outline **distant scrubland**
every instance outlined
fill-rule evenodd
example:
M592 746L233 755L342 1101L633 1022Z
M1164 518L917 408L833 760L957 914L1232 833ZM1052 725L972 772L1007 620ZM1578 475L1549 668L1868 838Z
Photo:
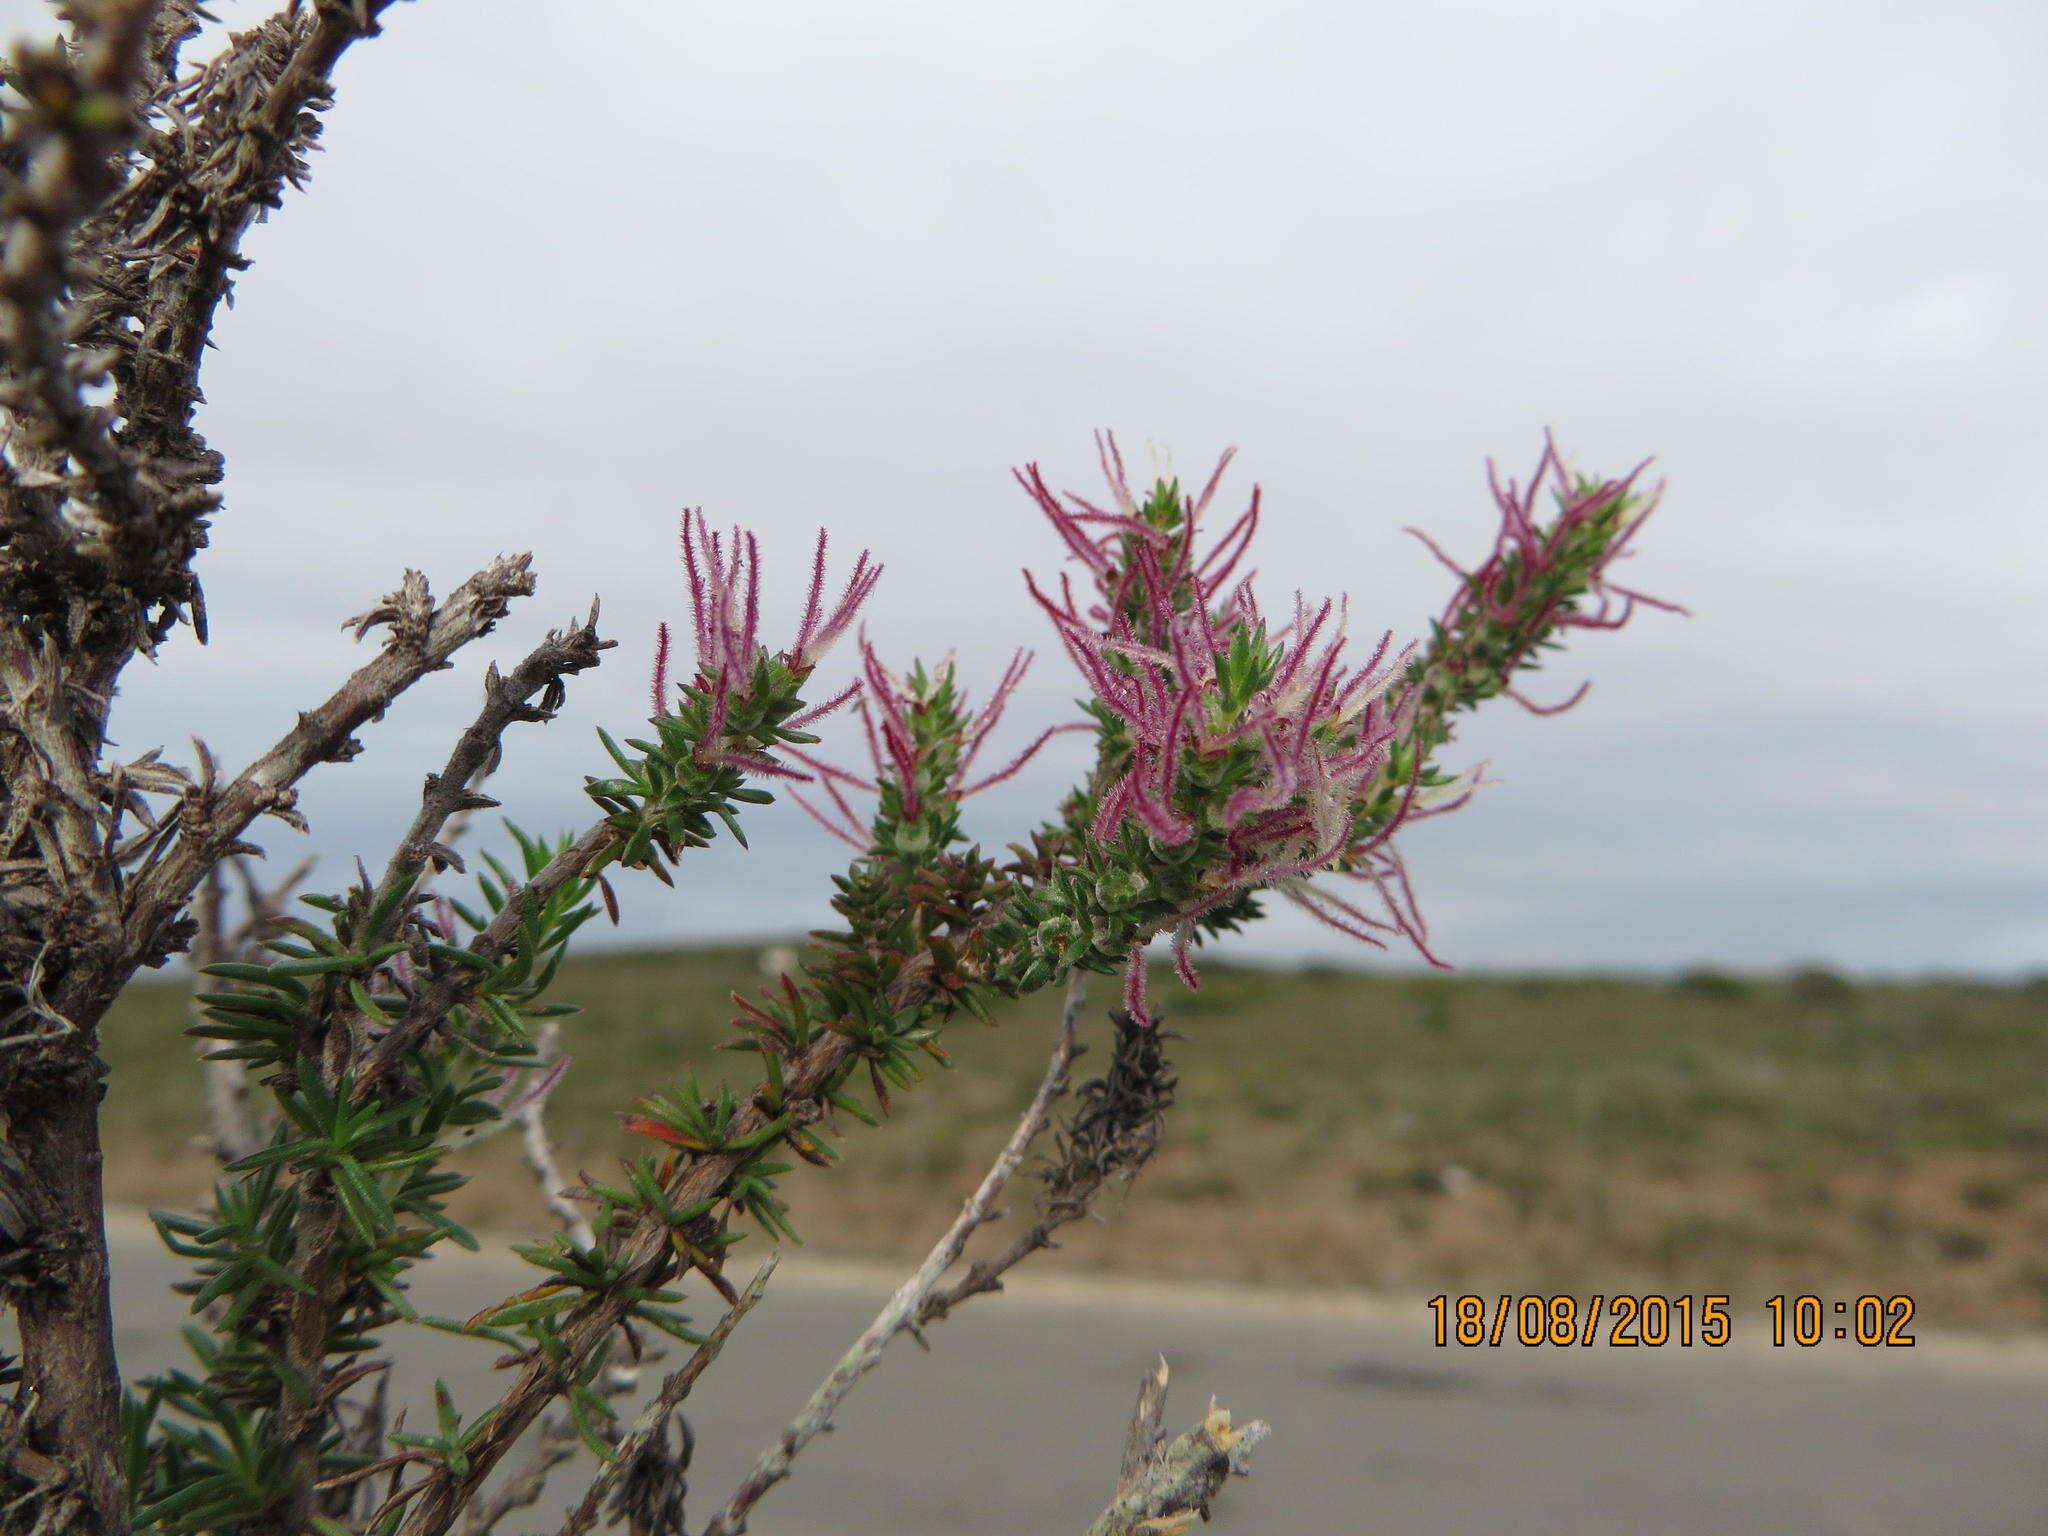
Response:
M1208 963L1193 995L1162 975L1152 994L1176 1033L1181 1089L1164 1150L1138 1182L1048 1262L1095 1270L1279 1284L1417 1290L1912 1294L1931 1325L2048 1321L2048 984L1862 984L1820 969L1761 979L1701 969L1669 982L1582 977L1382 976L1332 968L1279 973ZM1054 999L1010 1008L997 1028L959 1022L944 1042L955 1063L897 1101L895 1122L876 1131L848 1122L840 1167L793 1174L787 1188L809 1247L830 1254L901 1260L923 1251L973 1184L1037 1079L1056 1024ZM551 1109L565 1164L603 1179L614 1165L620 1110L694 1067L707 1085L724 1072L730 992L760 985L760 948L598 954L569 966L553 995L585 1006L564 1030L575 1062ZM110 1195L117 1204L189 1205L211 1175L197 1144L202 1088L181 1025L185 990L170 983L130 989L106 1027ZM514 1231L538 1225L537 1199L510 1135L477 1148L463 1211L479 1224Z

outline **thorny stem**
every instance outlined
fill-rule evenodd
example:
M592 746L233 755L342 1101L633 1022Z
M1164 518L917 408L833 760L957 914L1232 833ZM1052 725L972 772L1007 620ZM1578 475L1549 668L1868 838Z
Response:
M15 1405L28 1421L10 1468L21 1476L26 1452L58 1465L82 1536L110 1536L122 1528L126 1502L118 1464L119 1390L107 1273L98 1113L103 1068L94 1053L97 1010L82 1018L67 987L75 947L108 943L113 922L111 863L101 843L94 777L113 673L130 652L126 637L106 643L101 664L69 665L52 634L29 621L31 612L88 623L89 599L52 600L39 565L69 544L61 488L67 463L115 510L133 509L140 493L136 477L80 394L89 367L65 345L66 246L79 221L111 190L136 126L133 104L145 67L155 0L107 0L78 8L71 33L75 52L27 49L11 66L12 84L35 105L6 135L5 253L0 265L0 348L4 348L4 436L13 457L0 456L0 580L9 620L0 658L9 717L0 743L0 862L14 859L23 840L45 880L6 892L22 905L0 921L5 980L24 1000L28 1033L57 1028L10 1063L0 1105L26 1190L45 1215L30 1285L15 1296L22 1338L21 1386ZM59 970L54 997L42 997L42 971L53 958Z
M152 491L108 431L106 414L88 406L81 389L100 373L68 346L65 294L73 275L68 248L78 225L118 186L123 162L139 127L134 98L142 86L157 0L101 0L75 6L71 51L26 47L10 66L11 82L30 105L7 138L8 157L20 161L0 202L7 256L0 266L0 321L7 356L3 393L13 450L37 476L36 495L8 464L9 519L36 536L37 554L55 555L73 536L51 491L69 464L77 465L81 486L111 522L135 521L147 514Z
M321 706L301 714L292 729L224 789L207 800L158 859L133 881L126 904L128 947L115 985L124 980L144 942L184 904L207 868L233 849L242 832L261 814L294 814L295 784L322 761L348 761L359 749L352 733L378 715L418 680L445 666L454 652L492 630L514 600L533 591L529 555L496 558L435 606L423 578L409 571L404 583L375 609L352 621L360 635L376 624L389 624L393 633L376 656L353 674Z
M510 951L526 912L571 881L583 877L593 863L620 835L607 821L600 821L584 832L507 900L490 922L466 947L480 959L498 959ZM376 1083L477 989L477 974L464 966L443 972L420 985L404 1018L394 1023L362 1064L355 1091L357 1098L367 1097Z
M153 646L187 610L203 639L203 613L189 561L201 543L219 462L188 427L207 328L250 213L274 194L311 132L304 109L324 100L326 69L383 4L291 6L269 30L302 42L279 74L241 72L220 105L260 164L237 161L240 205L196 265L207 274L184 295L160 216L174 199L235 203L221 179L186 176L151 119L168 117L177 49L194 28L187 0L72 0L69 47L23 48L8 71L31 110L11 112L4 145L5 262L0 264L0 407L0 603L11 618L0 657L9 700L0 741L0 863L11 863L0 932L8 985L28 1000L28 1031L46 1038L10 1057L0 1107L27 1183L47 1213L30 1285L18 1293L27 1438L11 1460L18 1473L28 1453L57 1459L83 1536L111 1536L126 1526L119 1466L118 1383L107 1289L97 1113L102 1069L94 1055L99 1017L136 967L179 947L171 920L256 813L281 806L276 784L211 823L179 868L115 886L113 817L102 807L101 739L116 680L138 647ZM128 197L142 179L131 154L146 130L164 201ZM117 398L108 408L90 404L82 391L105 378L111 360ZM181 822L221 809L188 805Z
M475 782L495 769L501 755L501 737L512 723L543 723L552 719L565 699L565 677L598 665L600 653L617 643L597 639L595 603L585 622L551 634L507 675L501 676L494 665L486 671L483 707L458 740L441 771L427 777L418 813L401 839L370 903L374 909L401 886L409 887L422 870L463 869L461 858L442 840L443 830L458 816L473 810L496 808L499 802L472 789Z
M305 176L304 153L319 131L314 113L332 103L331 71L350 45L378 33L378 18L395 0L297 0L241 35L202 72L174 117L186 131L164 135L156 166L137 178L126 197L143 229L144 253L156 257L140 333L115 371L128 424L122 437L135 451L195 465L205 479L218 479L217 461L189 424L199 396L198 375L217 307L229 292L233 273L245 265L239 250L253 222Z
M413 884L425 866L451 867L460 861L437 837L450 817L490 801L468 788L477 775L495 764L502 734L513 722L549 720L564 699L564 677L597 664L606 643L597 638L595 606L587 622L550 634L505 678L493 666L486 676L483 707L459 739L442 772L427 779L419 813L400 842L371 904ZM341 1260L346 1234L331 1177L317 1172L305 1178L295 1234L295 1266L307 1290L288 1292L281 1300L288 1366L302 1382L320 1382L332 1340L345 1307L348 1279ZM284 1405L292 1492L284 1529L296 1533L313 1513L322 1446L334 1408L323 1394L312 1403ZM552 1172L552 1160L536 1104L527 1106L525 1133L529 1158L538 1150ZM394 597L394 626L410 621L419 629L421 600L408 601L409 587ZM327 1065L337 1087L340 1071L353 1065L345 1048ZM345 1047L345 1037L332 1036L323 1045ZM422 650L430 650L433 626L429 621ZM550 1208L562 1209L551 1189Z

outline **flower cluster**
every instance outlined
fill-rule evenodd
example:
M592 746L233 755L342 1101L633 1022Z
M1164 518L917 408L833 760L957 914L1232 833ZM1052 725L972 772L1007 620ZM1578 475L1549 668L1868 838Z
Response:
M1213 543L1204 544L1202 523L1231 456L1226 454L1200 495L1184 498L1175 482L1162 479L1142 502L1133 492L1113 438L1099 443L1112 505L1053 495L1035 465L1018 475L1094 588L1083 596L1066 575L1052 594L1027 574L1030 589L1090 688L1103 748L1087 841L1107 851L1128 828L1166 849L1205 839L1199 898L1179 905L1170 920L1177 968L1194 985L1186 949L1201 918L1257 888L1275 888L1315 915L1377 943L1372 930L1398 929L1423 940L1410 903L1390 903L1396 922L1382 922L1308 888L1307 877L1340 861L1376 880L1385 863L1372 857L1416 804L1417 777L1411 772L1400 811L1366 841L1354 836L1358 809L1385 776L1409 716L1400 682L1414 648L1392 654L1392 633L1382 634L1362 661L1349 655L1346 603L1295 598L1290 618L1277 623L1261 610L1249 576L1234 579L1259 521L1259 493ZM1142 1014L1143 938L1131 947L1128 1003Z
M1072 828L1102 891L1148 893L1127 954L1127 1004L1143 1016L1143 945L1154 933L1171 932L1179 974L1195 986L1187 945L1221 913L1242 913L1251 894L1271 889L1336 929L1376 945L1397 934L1439 966L1392 835L1407 822L1460 807L1478 785L1477 770L1450 778L1429 761L1449 735L1444 715L1503 690L1531 653L1564 627L1619 627L1643 595L1607 584L1604 572L1648 509L1631 482L1572 482L1550 446L1540 469L1559 478L1561 513L1547 529L1537 525L1532 490L1494 486L1504 521L1495 549L1434 626L1434 643L1394 649L1391 631L1353 654L1344 598L1311 603L1297 593L1285 620L1266 614L1240 568L1260 518L1260 494L1211 541L1202 525L1231 456L1227 452L1198 496L1162 477L1142 500L1134 491L1113 437L1098 440L1109 502L1055 495L1034 464L1017 475L1081 569L1049 590L1027 573L1029 587L1091 691L1102 756ZM1378 917L1310 880L1328 871L1371 885L1384 915ZM1043 931L1060 944L1073 924L1058 919Z
M916 663L907 674L892 673L863 635L861 643L863 689L854 707L862 722L873 775L870 779L798 751L791 753L815 773L831 803L829 811L792 792L792 797L830 832L862 853L871 849L873 827L857 813L840 786L881 797L889 824L914 823L927 816L937 801L949 807L1013 777L1058 733L1089 728L1080 721L1048 727L999 769L974 779L969 776L1034 658L1028 649L1015 652L986 703L972 707L961 686L951 653L930 670Z
M1584 699L1589 682L1555 705L1536 705L1506 680L1528 663L1533 650L1557 646L1556 632L1571 629L1612 630L1625 626L1638 604L1683 615L1686 609L1609 581L1608 566L1628 553L1628 545L1656 505L1662 486L1641 494L1634 489L1648 461L1618 480L1597 481L1574 475L1547 435L1544 450L1526 485L1501 480L1496 465L1488 461L1489 484L1501 521L1489 556L1470 571L1458 564L1426 532L1408 528L1460 582L1434 627L1441 649L1438 668L1447 677L1464 676L1463 708L1499 691L1537 715L1559 714ZM1547 480L1557 505L1556 515L1546 527L1537 518L1538 499ZM1589 613L1581 607L1590 597L1597 604Z
M769 802L771 795L746 783L749 777L804 781L810 776L780 759L795 747L817 743L806 727L845 704L858 693L858 681L818 705L807 704L802 690L827 649L849 628L882 573L863 550L835 603L826 604L826 535L819 532L804 612L795 640L781 653L770 653L759 639L759 553L755 535L737 528L724 536L711 529L700 511L690 511L682 520L681 550L690 590L698 662L693 680L670 687L672 637L666 623L658 628L652 689L654 740L629 739L626 751L606 733L599 734L621 774L591 781L585 786L618 836L592 867L611 861L651 870L665 880L662 861L709 840L713 817L744 845L734 806Z
M803 777L761 753L728 743L726 728L736 696L767 690L766 666L772 659L797 684L806 679L833 644L851 627L859 609L879 581L883 568L863 549L836 602L825 607L827 532L819 529L805 607L796 637L787 649L771 658L759 639L759 554L757 536L736 526L725 536L711 529L700 508L684 512L679 542L690 589L698 666L694 688L701 690L710 706L699 761L728 761L777 777ZM671 634L666 622L658 626L652 700L656 717L673 713L669 679ZM796 730L840 708L858 692L858 681L830 699L783 723Z

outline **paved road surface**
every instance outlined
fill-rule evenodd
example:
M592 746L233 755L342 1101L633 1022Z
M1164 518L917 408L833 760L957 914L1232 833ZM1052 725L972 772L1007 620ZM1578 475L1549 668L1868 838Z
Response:
M2048 1340L1989 1345L1927 1338L1916 1350L1768 1349L1762 1317L1737 1313L1738 1340L1726 1350L1433 1349L1422 1306L1322 1299L1301 1303L1189 1287L1124 1290L1053 1279L978 1300L933 1331L930 1356L902 1338L848 1404L845 1427L817 1442L757 1510L756 1536L1078 1536L1105 1502L1136 1382L1158 1351L1173 1363L1169 1424L1192 1424L1213 1392L1242 1419L1260 1415L1275 1426L1251 1479L1227 1490L1214 1531L1281 1536L2008 1536L2048 1531ZM693 1400L700 1443L691 1513L703 1519L875 1310L892 1285L889 1275L807 1266L792 1260ZM125 1225L116 1240L117 1281L130 1309L121 1347L129 1369L147 1369L179 1302L160 1290L171 1273L143 1230ZM424 1332L405 1340L405 1364L421 1375L445 1375L468 1406L481 1404L491 1348ZM466 1314L487 1270L495 1295L522 1284L523 1265L492 1255L443 1261L418 1296L429 1310Z

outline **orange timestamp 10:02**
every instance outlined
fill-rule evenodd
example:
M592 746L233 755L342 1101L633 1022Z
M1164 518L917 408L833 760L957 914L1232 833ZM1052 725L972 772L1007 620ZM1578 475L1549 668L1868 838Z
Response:
M1571 1346L1718 1348L1731 1343L1737 1327L1729 1296L1640 1294L1454 1296L1440 1293L1427 1301L1436 1347ZM1761 1305L1770 1345L1810 1348L1831 1340L1869 1347L1911 1347L1916 1340L1909 1328L1917 1306L1911 1297L1866 1295L1838 1301L1816 1295L1769 1296Z

